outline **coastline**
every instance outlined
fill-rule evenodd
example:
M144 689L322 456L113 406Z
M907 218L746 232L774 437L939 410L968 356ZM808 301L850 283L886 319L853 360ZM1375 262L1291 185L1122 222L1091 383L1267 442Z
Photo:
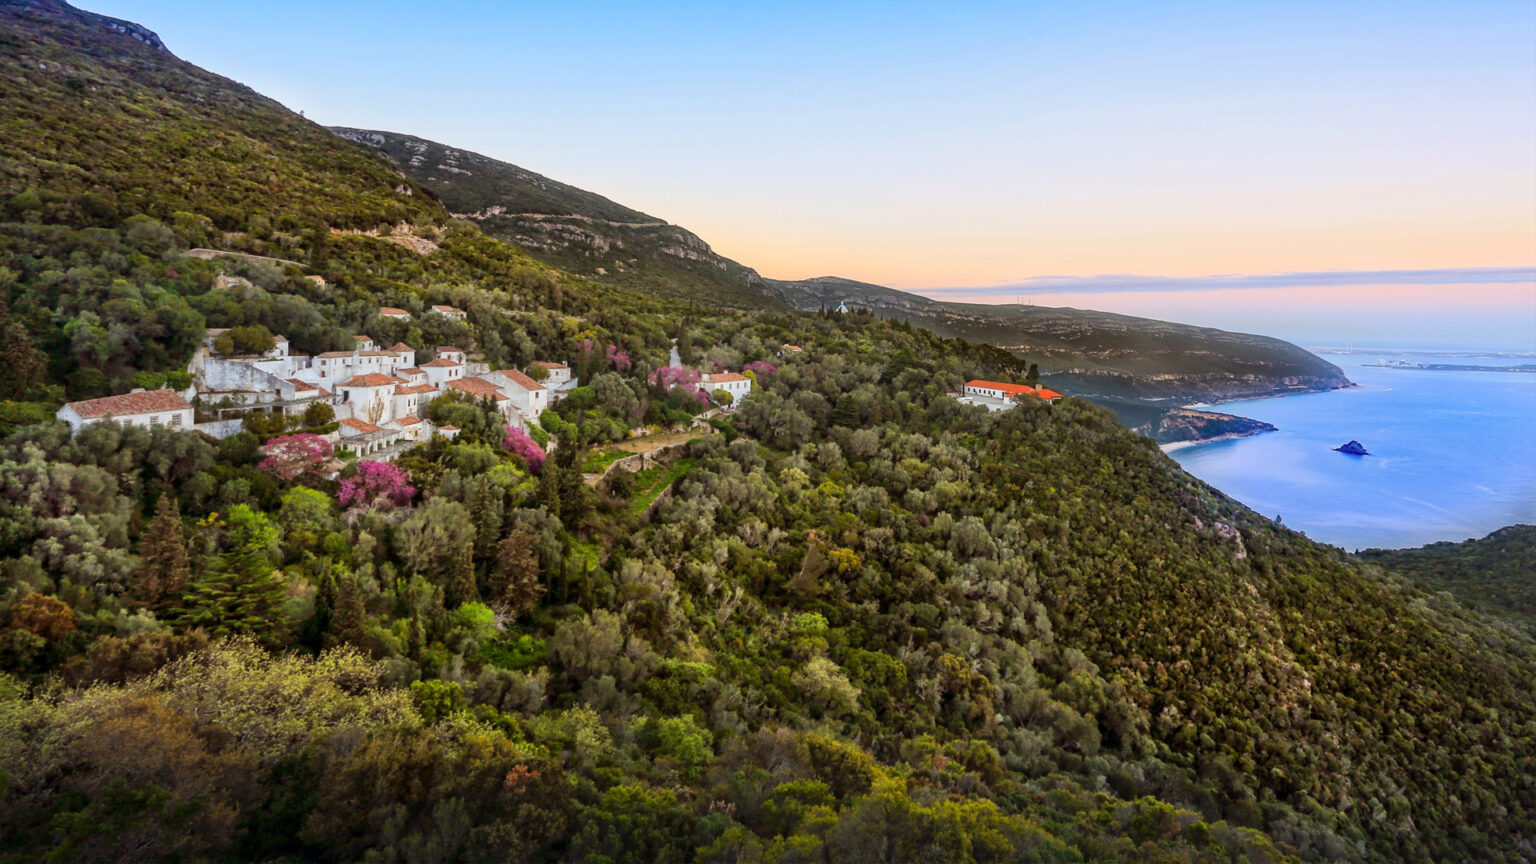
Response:
M1252 437L1274 431L1278 429L1257 429L1249 431L1225 433L1216 436L1159 444L1159 448L1164 454L1192 447L1207 444Z

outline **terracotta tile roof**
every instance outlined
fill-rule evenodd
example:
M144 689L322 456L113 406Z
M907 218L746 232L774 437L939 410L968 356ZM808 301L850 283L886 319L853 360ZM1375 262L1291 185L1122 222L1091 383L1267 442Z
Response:
M407 310L393 307L385 307L381 306L378 311L382 315L408 315Z
M499 370L495 373L505 377L515 384L523 389L531 392L542 391L546 388L520 371L513 369L507 369L505 370Z
M796 352L802 351L801 346L786 343L781 346L781 350Z
M395 395L412 395L430 392L435 392L437 388L429 384L423 384L419 385L396 386Z
M340 425L364 434L369 434L381 431L380 427L364 421L353 418L349 418L339 421Z
M414 348L402 342L398 342L387 350L391 352L414 351Z
M751 380L744 376L736 373L727 372L723 373L714 373L701 376L701 379L706 383L723 383L744 381Z
M413 416L403 416L405 417L396 418L393 422L398 425L403 426L409 426L418 424L422 422L420 418Z
M285 381L294 385L296 390L303 391L318 390L319 388L315 385L296 378L289 378Z
M535 361L530 365L542 367L548 370L567 369L568 365L565 363L550 361Z
M447 386L479 398L489 398L496 401L501 401L507 398L503 392L490 382L478 377L468 377L447 382Z
M440 354L449 352L456 353L463 353L464 349L454 346L448 345L450 346L437 346L433 349L435 353Z
M65 407L70 408L83 419L94 419L109 416L127 416L190 409L191 405L173 390L160 389L68 403Z
M459 311L454 307L446 305L433 305L431 309L441 312L455 312Z
M389 386L396 383L392 377L376 373L370 373L353 377L337 386L344 387L368 387Z
M416 367L406 367L398 370L399 374L410 376L425 375L424 371L420 368Z
M452 431L456 432L459 431L458 427L451 425L445 425L437 427L440 431Z
M388 357L394 359L398 359L395 352L384 350L360 350L356 352L358 356L369 357Z
M458 367L463 364L442 358L438 358L421 365L421 369L432 368L451 368Z
M316 355L318 360L320 358L329 359L334 359L354 356L355 351L329 351Z
M370 336L362 335L354 336L355 341L362 342L369 342L373 341Z
M1045 388L1035 388L1024 385L978 380L973 380L966 383L967 388L981 388L1001 391L1004 395L1012 397L1025 395L1029 395L1048 400L1053 399L1063 398L1062 394Z

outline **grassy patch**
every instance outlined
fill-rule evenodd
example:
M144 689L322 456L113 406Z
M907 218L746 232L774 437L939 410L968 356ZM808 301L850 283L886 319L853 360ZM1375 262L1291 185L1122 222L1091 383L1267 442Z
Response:
M613 463L625 457L633 454L620 451L595 450L588 453L583 463L581 469L583 473L602 473Z
M664 466L644 470L633 475L635 492L631 504L631 510L636 516L643 514L663 491L680 478L693 466L694 458L683 458Z

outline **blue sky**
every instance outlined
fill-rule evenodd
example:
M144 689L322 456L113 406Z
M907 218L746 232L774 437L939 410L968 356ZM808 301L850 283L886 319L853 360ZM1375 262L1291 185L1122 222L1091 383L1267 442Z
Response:
M1536 2L1034 4L772 3L194 3L181 0L85 0L84 7L156 29L177 55L254 87L321 122L407 132L502 158L698 231L721 252L779 278L839 275L910 289L1007 286L1046 276L1129 274L1189 280L1213 275L1536 267ZM1495 309L1499 338L1536 347L1536 284L1515 281L1473 303Z

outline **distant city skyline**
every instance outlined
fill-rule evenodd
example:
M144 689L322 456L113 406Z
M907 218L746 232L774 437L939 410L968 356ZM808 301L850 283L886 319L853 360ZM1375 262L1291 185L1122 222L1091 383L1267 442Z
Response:
M1433 322L1485 322L1519 344L1536 345L1536 281L1350 284L1348 298L1322 296L1319 285L1180 288L1218 274L1536 268L1536 3L1520 2L1214 4L967 4L958 9L899 3L670 4L332 3L205 4L181 0L82 0L81 6L155 29L177 55L268 94L317 122L406 132L517 164L697 231L719 252L779 279L836 275L939 296L954 286L975 286L970 299L996 303L1013 285L1053 274L1089 280L1034 293L1119 312L1147 307L1156 291L1115 291L1088 283L1106 273L1164 278L1167 303L1218 317L1269 321L1276 304L1344 300Z

